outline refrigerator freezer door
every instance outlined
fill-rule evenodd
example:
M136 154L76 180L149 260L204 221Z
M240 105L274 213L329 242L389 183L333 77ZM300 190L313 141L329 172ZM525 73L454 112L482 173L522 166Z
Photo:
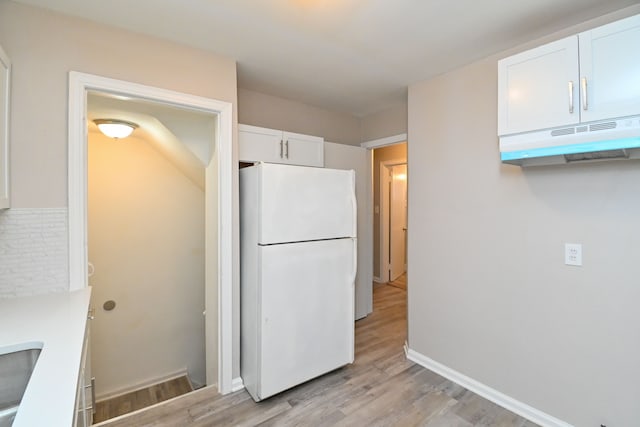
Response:
M352 362L354 357L354 317L355 239L337 239L260 247L260 265L262 269L261 306L260 369L258 395L262 399Z
M355 176L354 171L271 164L264 163L257 166L260 170L258 177L260 189L260 220L258 241L261 245L348 237L356 237L356 221Z

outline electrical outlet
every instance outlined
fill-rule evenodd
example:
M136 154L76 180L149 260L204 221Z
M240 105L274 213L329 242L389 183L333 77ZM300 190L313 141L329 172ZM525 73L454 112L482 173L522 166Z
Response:
M578 266L582 266L582 245L575 243L565 243L565 264L568 265Z

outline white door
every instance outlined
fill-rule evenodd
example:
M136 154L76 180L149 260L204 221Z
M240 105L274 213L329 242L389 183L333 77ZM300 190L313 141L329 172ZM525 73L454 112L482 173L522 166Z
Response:
M499 103L498 132L500 136L534 130L577 124L580 119L578 101L578 36L572 36L504 59L498 62L498 95Z
M264 246L259 248L259 262L262 273L260 286L261 302L261 344L259 397L265 398L300 383L352 362L354 357L354 318L355 238Z
M640 56L637 52L640 41L640 15L638 15L579 34L580 53L581 93L582 98L580 103L582 122L591 121L640 114Z
M390 236L389 240L390 268L390 280L395 280L406 271L406 259L407 207L407 164L395 165L390 168L391 175L390 190L389 217L390 225L389 223Z
M357 211L353 171L272 164L257 165L260 203L260 222L258 240L260 244L268 244L348 237L356 237L356 219Z

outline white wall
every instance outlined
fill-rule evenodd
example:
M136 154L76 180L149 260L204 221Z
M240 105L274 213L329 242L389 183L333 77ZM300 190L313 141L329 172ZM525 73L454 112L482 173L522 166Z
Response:
M98 133L90 133L88 157L88 220L89 258L95 267L95 274L89 279L93 289L92 301L96 311L92 326L92 367L98 397L186 369L193 380L205 384L204 329L204 192L146 141L135 137L115 141ZM101 307L106 300L114 300L117 304L114 310L106 311Z
M577 426L631 426L640 424L637 383L640 378L640 310L636 307L640 297L640 224L639 165L637 161L596 163L526 169L500 164L496 133L497 77L496 60L514 51L488 58L410 87L409 92L409 346L417 352L538 409ZM564 266L564 242L583 243L583 267ZM639 6L563 32L567 34L640 11Z

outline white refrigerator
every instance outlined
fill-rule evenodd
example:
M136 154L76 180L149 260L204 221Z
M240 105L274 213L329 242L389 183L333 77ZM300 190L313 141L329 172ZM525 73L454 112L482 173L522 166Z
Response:
M241 375L246 388L255 401L259 401L354 361L354 286L357 256L356 223L355 173L351 171L264 163L240 169L241 315Z

